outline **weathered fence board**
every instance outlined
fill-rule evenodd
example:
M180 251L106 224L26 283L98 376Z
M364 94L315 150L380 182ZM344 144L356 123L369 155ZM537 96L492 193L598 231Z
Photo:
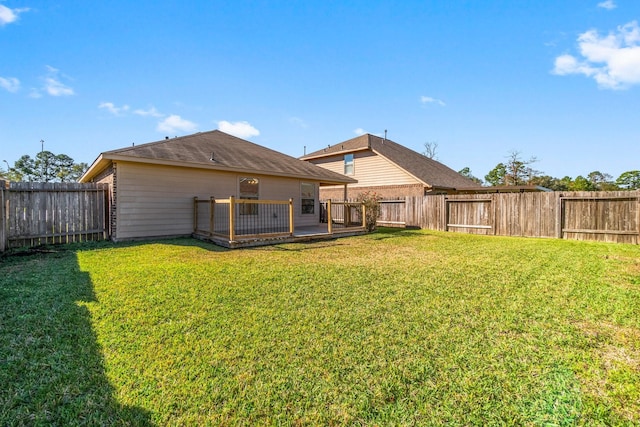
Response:
M405 226L405 199L401 200L384 200L380 201L380 212L378 221L381 225L393 227L401 226Z
M91 240L102 240L109 237L108 211L109 207L108 186L104 184L54 183L32 183L18 182L9 184L7 188L2 184L3 218L0 237L0 250L17 247L76 242Z
M432 195L421 197L408 197L401 201L385 201L381 208L380 224L385 226L387 222L403 223L407 226L427 229L477 234L493 234L503 236L558 238L640 244L640 191L618 191L614 192L550 192L528 193L504 193L465 195Z
M560 205L563 213L561 229L563 237L577 240L596 240L609 242L638 243L638 194L626 192L609 192L590 195L575 196L575 195L560 197Z
M7 225L7 219L8 207L6 198L7 188L7 184L4 180L0 180L0 242L0 253L6 251Z
M467 196L458 198L445 198L445 231L461 232L475 234L494 234L493 209L493 199L484 195L480 197Z

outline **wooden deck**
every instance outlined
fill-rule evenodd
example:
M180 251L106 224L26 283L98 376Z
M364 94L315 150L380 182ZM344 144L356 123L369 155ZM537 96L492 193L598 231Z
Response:
M194 202L194 223L193 236L199 239L209 241L227 248L237 248L270 245L283 243L330 239L367 233L362 219L367 217L365 203L327 201L326 206L321 205L318 223L312 226L295 226L295 212L293 200L266 200L238 199L232 196L228 199L199 199L195 197Z
M367 233L365 229L361 227L354 227L334 229L329 233L327 224L320 224L316 226L295 227L293 235L267 236L255 236L243 238L241 237L237 238L233 241L217 236L211 236L199 233L194 233L192 237L202 240L211 242L223 247L233 249L240 248L264 246L287 243L304 242L336 239L336 238L360 235Z

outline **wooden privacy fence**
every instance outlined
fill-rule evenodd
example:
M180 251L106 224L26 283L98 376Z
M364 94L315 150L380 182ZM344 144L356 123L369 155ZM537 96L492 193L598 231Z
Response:
M640 244L640 191L619 191L615 192L562 192L506 193L467 195L438 195L419 197L408 197L404 200L382 203L379 225L402 224L426 229L492 235L558 238L580 240L591 240Z
M0 252L12 248L28 246L29 247L47 244L66 243L106 239L110 236L108 184L53 183L7 182L0 181L0 200L2 204L0 211Z

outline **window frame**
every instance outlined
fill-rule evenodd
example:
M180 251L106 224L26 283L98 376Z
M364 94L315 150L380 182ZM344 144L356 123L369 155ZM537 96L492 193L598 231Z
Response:
M238 191L239 199L246 200L259 200L260 186L260 178L244 176L240 176L238 180ZM249 204L241 203L238 210L239 215L258 215L258 204ZM246 185L256 185L256 192L251 192L243 191L243 181L248 181L250 180L255 180L255 184L250 183Z
M343 159L344 161L344 175L354 175L355 171L355 155L352 153L348 153L350 154L345 154Z
M316 188L316 183L308 182L300 182L300 203L301 215L315 215L316 196L317 194ZM309 188L305 192L304 186L311 186L311 199L309 196Z

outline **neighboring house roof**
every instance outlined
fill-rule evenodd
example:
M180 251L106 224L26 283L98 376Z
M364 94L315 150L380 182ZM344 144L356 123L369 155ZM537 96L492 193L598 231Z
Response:
M109 151L102 153L94 162L80 180L80 182L87 182L103 170L113 161L126 161L199 168L234 172L317 180L326 184L345 184L358 182L356 180L273 150L230 135L218 130L201 132L186 136L166 139L155 142Z
M388 139L384 139L370 134L366 134L328 147L303 156L301 160L309 160L361 151L370 150L392 162L428 187L453 189L459 187L477 187L476 183L443 164L414 151Z

